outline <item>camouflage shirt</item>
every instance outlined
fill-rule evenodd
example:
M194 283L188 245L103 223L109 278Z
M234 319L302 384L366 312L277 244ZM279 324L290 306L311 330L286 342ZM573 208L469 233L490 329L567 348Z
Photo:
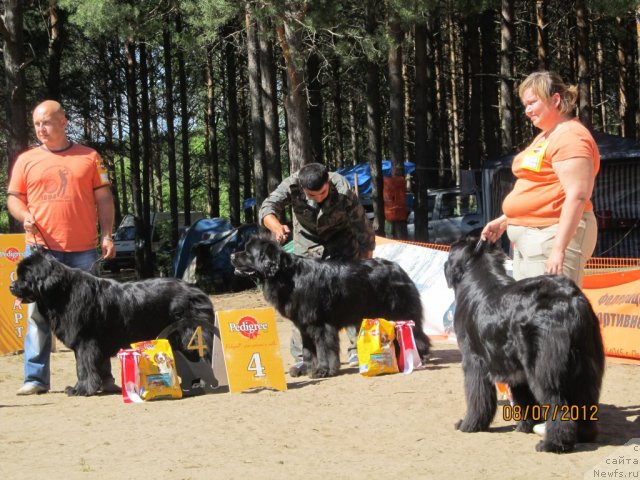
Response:
M320 204L308 199L298 181L298 175L295 173L283 181L264 201L259 211L259 222L262 226L264 217L270 214L280 217L286 205L290 204L293 212L293 232L294 250L296 254L314 257L354 259L364 257L365 253L373 250L375 246L375 237L372 225L366 217L365 211L348 181L338 173L329 172L329 192L327 198Z

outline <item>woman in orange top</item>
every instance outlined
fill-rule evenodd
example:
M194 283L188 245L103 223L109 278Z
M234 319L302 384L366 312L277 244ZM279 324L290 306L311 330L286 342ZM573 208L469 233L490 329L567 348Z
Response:
M513 273L516 279L545 274L565 274L581 286L585 263L594 251L597 238L597 226L590 198L593 190L594 180L600 165L600 156L592 134L572 115L577 97L576 86L567 86L555 72L540 71L530 74L519 87L519 94L527 116L541 132L528 147L514 158L512 169L517 179L513 189L503 202L503 215L487 224L480 235L484 239L495 243L505 231L514 245Z

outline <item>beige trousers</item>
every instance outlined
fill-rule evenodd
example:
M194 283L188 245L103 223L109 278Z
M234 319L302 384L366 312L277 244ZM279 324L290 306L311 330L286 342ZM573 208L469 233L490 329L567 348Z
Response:
M558 229L558 224L545 227L528 227L513 225L509 225L507 231L510 240L514 243L513 266L513 275L516 280L544 274L545 264L549 257ZM585 264L594 252L597 239L597 227L595 215L591 212L585 212L582 217L577 227L576 232L566 250L563 268L563 273L574 281L578 286L582 285Z

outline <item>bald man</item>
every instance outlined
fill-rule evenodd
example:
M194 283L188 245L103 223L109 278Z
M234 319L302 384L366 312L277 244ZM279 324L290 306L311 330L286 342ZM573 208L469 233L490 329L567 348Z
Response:
M51 99L39 104L33 111L33 125L40 144L24 152L17 158L11 173L7 194L7 206L10 213L23 226L26 233L27 255L37 246L51 256L71 267L89 270L97 259L98 222L101 234L100 244L103 259L112 258L115 254L115 247L111 235L114 217L114 207L108 175L100 156L94 149L74 143L68 139L66 132L68 121L61 104ZM17 395L45 394L50 388L51 329L34 304L30 304L28 325L24 348L24 385L18 390ZM116 390L109 363L103 366L103 390Z

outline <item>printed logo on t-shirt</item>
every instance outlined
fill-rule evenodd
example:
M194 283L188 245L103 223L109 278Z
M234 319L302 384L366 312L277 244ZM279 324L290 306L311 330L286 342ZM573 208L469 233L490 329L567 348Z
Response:
M549 142L545 139L541 139L530 147L530 149L524 154L523 159L521 164L521 168L532 171L536 172L540 172L545 153Z
M57 165L48 168L43 172L41 180L44 187L44 191L42 200L48 201L61 199L65 197L66 189L67 191L68 180L71 174L68 168L62 165Z
M109 176L103 162L98 162L97 164L97 168L100 179L103 183L109 183Z

